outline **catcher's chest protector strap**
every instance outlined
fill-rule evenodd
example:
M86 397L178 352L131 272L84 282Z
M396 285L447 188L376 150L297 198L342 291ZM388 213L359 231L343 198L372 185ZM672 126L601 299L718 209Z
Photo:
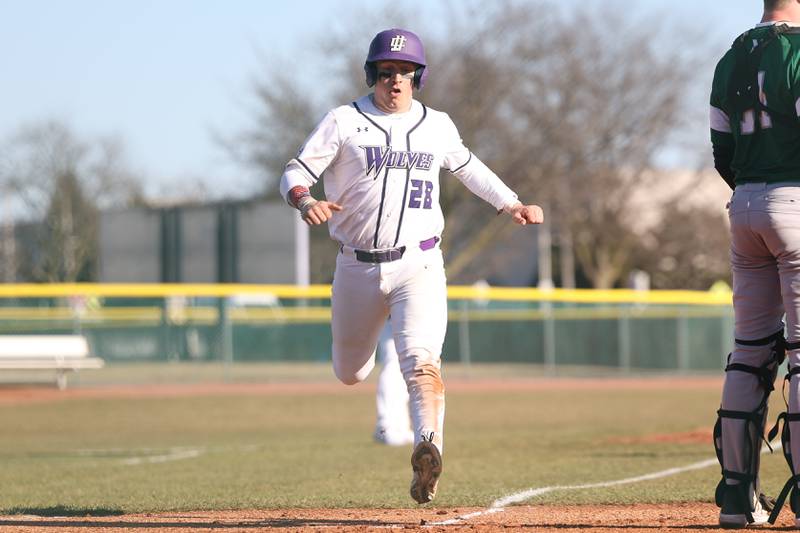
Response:
M766 35L754 45L751 35L755 30L749 30L738 37L731 46L736 56L734 67L730 75L728 87L728 103L733 111L743 112L749 109L754 109L756 114L765 111L778 120L790 125L795 125L798 121L797 115L783 113L769 107L761 102L758 75L761 58L766 48L784 34L800 34L800 28L791 27L784 23L772 25ZM760 123L756 121L755 127L760 129ZM792 43L788 40L790 49Z

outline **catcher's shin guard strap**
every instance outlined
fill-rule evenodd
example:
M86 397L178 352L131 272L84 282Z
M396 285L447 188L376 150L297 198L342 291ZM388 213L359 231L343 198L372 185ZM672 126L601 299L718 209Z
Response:
M768 399L773 390L778 368L785 358L786 345L782 330L764 338L752 340L735 339L736 343L743 346L766 346L772 343L770 357L759 367L736 362L727 364L725 372L734 371L749 373L756 378L763 392L763 396L757 406L751 411L740 411L720 408L713 432L715 450L722 469L722 478L717 487L715 498L718 506L722 507L724 496L727 491L735 491L735 498L739 500L749 523L753 523L752 504L749 497L751 485L756 490L757 463L761 440L765 441L771 452L772 450L770 443L763 435L766 418ZM747 461L741 466L745 472L739 472L726 469L723 459L722 438L722 418L744 420L741 455ZM728 481L738 481L738 484L729 484Z
M772 441L777 435L780 428L780 424L783 419L785 422L794 421L800 421L800 413L788 413L788 402L787 405L787 411L779 414L774 425L768 434L768 441ZM785 383L790 381L793 376L800 375L800 366L796 366L789 369L784 379L784 400L786 403L785 390ZM784 423L784 433L782 433L782 441L785 440L783 450L785 456L791 452L788 447L789 439L787 434L788 430L788 424ZM789 455L786 460L789 460L790 468L792 464Z
M764 401L758 407L755 411L737 411L721 409L717 411L719 417L715 429L715 435L717 432L717 426L719 426L719 434L721 439L721 418L727 418L745 420L745 442L750 443L747 436L750 422L754 423L760 428L764 427L766 422L764 406L769 394L767 393ZM764 440L770 450L773 451L769 441L762 436L757 440ZM721 449L717 454L721 464Z
M750 412L748 411L737 411L731 410L719 409L717 412L720 418L728 418L752 421L757 422L761 420L761 414L755 411Z
M735 339L736 344L744 346L761 346L766 345L774 341L785 341L783 334L783 330L780 330L766 337L758 339L753 340L749 340Z
M739 363L733 363L726 366L725 371L739 371L749 373L755 375L758 379L760 384L766 393L767 395L774 390L774 380L776 367L772 365L772 359L768 363L760 367L756 367Z
M715 493L715 500L718 507L723 507L724 495L726 491L734 491L736 500L739 500L739 505L744 511L748 523L754 522L749 495L749 490L750 484L754 481L754 477L749 475L722 469L723 477L718 484ZM741 482L736 485L728 485L725 479L735 479Z
M761 402L750 414L742 412L723 410L717 411L720 417L738 418L757 423L763 428L766 423L765 417L769 396L775 387L774 383L778 369L785 359L787 345L781 330L765 338L749 341L735 339L737 344L759 346L774 342L771 353L771 357L764 364L759 367L738 363L730 363L726 366L725 371L740 371L756 376L763 391L763 396ZM794 374L800 373L800 366L789 372L786 377L787 381ZM773 451L770 442L774 436L767 439L762 436L770 451ZM721 455L718 450L718 457Z
M739 371L749 373L756 376L764 392L764 396L760 405L756 409L757 411L766 406L769 395L774 389L774 383L778 369L785 359L787 347L796 344L800 349L800 343L786 343L782 330L762 339L749 340L735 339L736 344L747 346L765 346L773 342L770 357L763 365L757 367L740 363L730 363L726 366L725 371ZM730 361L731 354L728 357Z
M783 392L784 398L784 402L786 402L785 389L786 383L790 381L793 376L800 374L800 366L796 366L790 369L785 376L783 384L784 386ZM788 408L788 402L787 404L787 410Z
M722 469L722 477L715 490L715 500L718 507L722 507L725 491L733 490L737 493L736 497L741 500L741 506L745 510L748 521L753 522L748 495L750 485L755 482L756 475L753 471L752 456L754 452L755 445L750 436L750 423L755 423L757 428L763 426L764 411L760 408L753 412L728 410L722 409L718 410L718 417L713 430L713 440L716 454ZM728 418L740 420L744 420L745 424L743 432L743 456L749 459L745 468L747 472L739 472L725 469L723 459L721 424L722 418ZM736 485L728 485L727 480L734 480L740 482Z
M800 482L800 475L793 475L785 484L776 500L768 520L770 524L774 524L778 517L787 497L791 494L790 502L790 506L795 513L797 513L797 496L798 492L797 483Z
M722 477L715 490L715 499L718 506L722 507L726 491L735 491L734 497L738 500L741 507L744 511L749 524L755 521L752 515L752 503L749 497L750 487L755 484L757 474L754 455L759 453L759 444L763 438L763 428L766 422L766 405L768 397L772 389L764 389L764 397L754 411L740 411L725 409L717 410L718 418L713 429L713 440L717 457L722 468ZM747 461L744 466L744 473L725 469L723 458L722 439L722 418L736 419L744 421L744 427L742 433L742 455ZM759 377L759 381L762 385L766 382L760 377L761 368L741 366L752 370L743 370ZM751 424L758 429L755 432L751 431ZM728 481L738 481L738 484L728 484ZM741 370L741 368L728 368L732 370ZM766 441L768 447L772 450L770 443Z
M749 372L758 375L767 392L771 392L774 388L773 382L778 368L785 359L787 349L796 349L800 348L800 342L796 343L787 343L782 330L762 339L749 340L735 339L735 343L742 346L763 346L773 343L770 359L761 367L761 371L757 372L745 369L749 366L738 363L730 364L726 367L726 371L731 370L739 370ZM765 371L768 369L772 372L771 376ZM769 386L765 385L767 380L769 380Z
M792 510L797 514L800 510L797 506L797 497L798 493L797 484L800 480L800 476L795 472L793 462L791 451L791 432L789 422L795 422L800 421L800 413L792 413L784 412L779 415L775 425L769 432L769 440L773 439L777 434L781 421L784 421L783 429L781 433L781 438L784 456L789 466L792 475L786 483L780 493L771 512L769 519L770 524L774 524L779 514L787 496L791 495L790 502Z

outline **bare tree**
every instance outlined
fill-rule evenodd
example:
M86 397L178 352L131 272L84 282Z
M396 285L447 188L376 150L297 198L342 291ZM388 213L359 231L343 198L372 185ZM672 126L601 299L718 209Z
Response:
M723 213L696 206L688 206L678 200L669 203L665 209L665 220L678 221L680 223L660 224L654 228L650 238L640 240L641 246L637 251L635 259L637 267L650 273L652 287L659 289L685 289L708 290L717 280L723 280L730 284L731 280L729 261L729 235L728 226Z
M94 272L98 209L130 203L142 197L139 183L126 168L120 143L112 139L105 139L92 143L82 141L63 123L51 121L21 128L19 132L4 148L3 180L10 195L20 205L20 218L26 221L28 240L26 249L18 253L19 264L27 270L18 277L32 281L63 281L92 280Z
M628 269L637 240L634 230L637 222L631 201L634 192L648 185L646 180L660 150L690 117L703 112L703 105L689 106L683 97L699 64L699 53L671 41L664 28L637 20L627 20L603 10L564 16L547 4L519 5L509 3L485 16L483 26L476 31L473 18L450 31L453 36L469 36L470 41L447 40L454 49L444 50L449 57L464 57L463 61L451 62L442 96L433 95L457 115L462 134L485 161L524 198L530 198L548 207L548 215L562 237L562 245L573 246L575 258L595 287L612 287ZM472 216L456 217L453 213L448 221L451 239L465 244L451 251L447 269L451 279L458 279L463 270L478 276L480 265L476 258L482 248L512 233L500 220L485 225L476 232L471 225ZM460 212L476 202L459 198Z
M323 35L298 36L302 40L311 42L311 48L319 51L315 62L303 64L307 68L299 68L295 58L278 58L259 52L261 65L258 72L253 74L248 96L244 105L250 119L247 127L231 136L217 136L217 140L238 163L256 173L258 181L256 188L258 196L275 197L284 166L296 153L326 111L334 106L352 101L366 91L363 64L366 53L365 44L369 43L378 28L388 25L402 26L407 18L398 7L380 11L365 8L340 22L340 26L328 27Z
M249 103L251 120L248 127L230 137L218 137L218 140L237 162L254 171L258 181L255 187L257 195L267 197L277 197L278 182L285 164L296 152L319 118L316 104L310 96L297 89L297 83L292 78L290 68L280 68L265 61L264 75L256 77L251 84L252 95Z
M94 279L95 261L97 250L98 212L96 207L86 196L76 175L69 170L55 176L55 185L51 193L47 210L39 230L39 259L33 263L33 280L49 282L88 280Z
M11 283L16 281L17 271L17 253L15 235L14 212L14 201L12 195L12 189L8 179L8 167L9 163L4 152L0 150L0 282Z
M567 15L551 2L504 2L488 5L475 2L451 4L444 29L413 25L426 43L431 77L418 98L433 107L450 113L468 147L525 199L548 207L546 214L559 237L560 262L566 269L574 261L595 287L613 287L633 265L640 237L632 197L646 187L658 154L687 121L704 112L702 101L690 106L685 97L704 58L702 39L668 25L615 14L607 7ZM481 259L481 252L494 243L513 240L513 227L502 217L491 217L492 210L446 172L442 176L441 202L448 223L442 246L447 256L449 281L466 284L486 276L495 265ZM345 102L364 92L362 67L366 44L378 28L404 24L405 18L397 12L352 16L351 23L326 33L323 50L337 49L336 57L327 57L333 82L329 91L336 97L317 109ZM296 86L270 77L269 97L261 99L268 120L257 120L249 137L283 163L291 156L286 147L273 148L265 138L288 131L294 135L297 123L310 132L308 102L297 106ZM272 188L280 171L275 161L251 157L251 163L270 167ZM693 47L687 47L673 35L692 39Z
M320 52L319 63L306 65L309 69L298 69L289 58L267 58L263 53L260 73L254 74L249 102L251 120L248 127L229 138L219 138L220 142L236 161L256 174L258 182L256 188L258 196L277 199L279 179L286 164L296 153L328 108L353 100L365 91L363 64L366 52L364 43L369 43L377 28L387 25L402 26L405 18L398 8L377 12L373 9L365 9L349 19L359 24L344 23L338 27L328 28L322 37L307 37ZM330 283L334 271L337 246L330 238L327 226L310 228L311 281L315 283ZM319 182L310 190L316 198L324 198L324 184ZM299 90L310 85L312 90Z

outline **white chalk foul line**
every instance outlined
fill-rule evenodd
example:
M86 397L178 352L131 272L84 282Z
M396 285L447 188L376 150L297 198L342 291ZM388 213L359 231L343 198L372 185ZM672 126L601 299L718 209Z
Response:
M199 456L204 453L205 450L198 448L192 448L188 449L182 448L175 448L164 454L158 455L153 455L142 457L133 457L124 459L120 462L125 465L131 465L152 464L169 462L179 460L194 458Z
M106 459L114 459L121 464L128 465L156 464L179 460L195 458L207 453L236 451L245 453L259 451L264 446L251 444L233 446L211 447L200 446L196 447L148 448L140 448L134 449L122 448L80 449L73 452L75 456L83 458Z
M484 510L466 514L448 520L436 522L430 522L426 525L435 526L451 525L466 521L479 516L492 514L504 511L505 507L516 503L520 503L541 495L556 491L579 490L597 488L602 488L658 479L690 471L702 469L719 464L716 457L687 465L627 478L615 480L575 485L559 485L525 490L499 499L492 503L490 507ZM781 442L771 444L774 451L781 450ZM768 448L761 453L769 453Z

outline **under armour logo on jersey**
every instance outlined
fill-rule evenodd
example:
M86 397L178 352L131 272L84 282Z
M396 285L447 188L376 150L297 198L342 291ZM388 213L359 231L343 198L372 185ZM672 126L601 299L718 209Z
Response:
M363 126L365 127L357 127L357 132L368 132L368 126Z
M376 178L381 173L384 168L391 169L410 169L415 168L421 170L430 170L433 162L434 154L422 152L398 151L393 151L387 146L363 146L359 146L364 150L365 158L366 173L369 177L373 172Z
M404 35L395 35L390 42L390 50L394 52L398 52L402 50L405 46L407 39Z

